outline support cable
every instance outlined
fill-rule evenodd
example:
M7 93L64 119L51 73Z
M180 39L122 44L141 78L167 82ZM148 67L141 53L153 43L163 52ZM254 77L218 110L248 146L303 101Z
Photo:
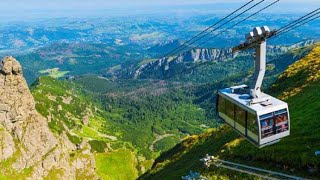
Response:
M197 42L205 37L211 33L217 30L227 24L239 17L247 12L260 4L266 0L262 0L252 6L248 8L244 11L232 18L226 22L217 27L210 31L198 38L190 44L195 44L193 43ZM180 51L180 53L187 48L189 47L183 47ZM189 51L188 49L187 51ZM175 55L174 53L173 55Z
M297 22L298 22L306 17L309 17L307 16L311 15L319 10L320 10L320 8L317 9L303 16L296 20L295 20L292 22L284 26L277 30L278 32L283 30L284 29L285 29L290 26Z
M256 15L262 11L268 8L276 3L280 1L281 0L277 0L267 6L254 13L247 17L235 24L227 28L223 31L216 35L208 39L207 40L200 43L199 46L203 45L207 43L216 37L220 35L234 27L238 25L252 17Z
M316 19L320 18L320 15L315 17L314 17L310 19L309 18L304 20L305 22L302 21L294 26L291 27L284 30L279 33L278 33L274 36L273 36L268 39L272 39L275 38L284 34L300 27ZM320 14L320 12L318 13ZM305 21L306 20L308 21Z
M198 41L202 39L211 33L217 30L227 24L234 20L245 13L252 9L260 4L266 0L260 0L259 2L251 6L239 14L230 19L219 26L213 29L208 32L207 32L199 37L195 38L193 41L188 43L190 45L191 45ZM161 59L170 55L174 55L178 53L178 54L182 52L184 49L189 48L184 46L183 48L178 51L173 54L169 54L161 58Z
M181 45L171 51L167 53L164 57L166 57L172 54L172 53L176 54L180 48L186 46L184 45L189 45L190 47L190 44L189 43L196 38L200 36L204 33L208 31L215 26L225 20L239 11L254 1L256 0L252 0L248 2L239 8L234 11L217 22L207 28L190 39Z

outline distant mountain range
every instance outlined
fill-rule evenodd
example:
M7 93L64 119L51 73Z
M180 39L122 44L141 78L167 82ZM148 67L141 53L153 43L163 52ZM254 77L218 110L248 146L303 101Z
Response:
M250 58L249 53L233 54L231 48L227 49L193 49L189 51L183 53L176 56L165 57L139 66L129 72L127 76L136 79L167 79L177 75L183 72L188 73L187 71L193 68L197 68L200 64L211 62L210 66L217 66L216 64L212 64L212 62L225 61L229 60L234 59L239 56ZM267 51L269 56L279 56L284 54L294 49L304 47L314 43L314 40L301 42L290 46L268 46ZM173 46L178 43L177 42L165 44L166 49L169 44ZM161 47L163 46L158 45L157 48Z

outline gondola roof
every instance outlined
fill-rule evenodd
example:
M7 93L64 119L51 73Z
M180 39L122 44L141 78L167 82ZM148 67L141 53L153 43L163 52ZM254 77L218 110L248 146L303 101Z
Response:
M238 89L242 89L246 87L246 85L242 85L240 86L236 86L220 90L220 93L224 94L226 96L235 103L236 103L245 109L252 112L257 112L259 115L260 113L258 112L261 112L265 113L266 111L269 112L273 112L277 110L279 110L280 107L286 104L286 103L267 94L263 93L262 92L262 97L268 97L268 99L269 105L263 105L262 103L252 104L250 106L250 103L252 99L248 93L235 93L234 89L235 90Z

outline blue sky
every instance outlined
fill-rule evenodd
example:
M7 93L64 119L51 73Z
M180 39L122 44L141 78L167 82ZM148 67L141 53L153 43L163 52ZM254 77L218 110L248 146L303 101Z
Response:
M185 11L190 14L189 10L193 10L192 13L228 13L250 0L0 0L0 19L12 18L15 17L16 19L40 17L63 17L70 16L77 17L81 16L85 17L91 14L96 14L100 11L105 12L109 9L109 13L121 14L128 13L134 14L135 13L139 14L144 13L155 13L159 12L166 13L177 11ZM266 11L279 13L298 12L309 12L320 6L320 0L280 0L280 2ZM261 7L262 7L276 0L265 0ZM257 2L260 0L254 0ZM203 9L199 9L200 6Z
M1 0L0 5L1 9L19 9L23 10L30 9L28 10L35 9L69 9L71 8L88 9L117 8L133 8L146 7L169 6L196 5L199 4L207 4L226 3L224 4L233 3L244 3L250 0ZM279 4L283 7L286 7L287 9L294 8L298 5L300 6L303 5L307 6L319 4L320 6L320 0L281 0ZM270 1L272 0L265 0Z

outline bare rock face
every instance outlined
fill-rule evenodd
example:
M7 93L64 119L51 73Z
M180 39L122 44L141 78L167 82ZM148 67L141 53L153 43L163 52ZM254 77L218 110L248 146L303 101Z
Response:
M221 61L233 58L236 56L232 53L232 49L194 49L189 51L188 51L178 55L178 56L174 58L170 57L165 57L156 61L141 65L139 68L134 71L129 73L129 75L134 77L132 78L136 79L143 78L144 73L148 74L152 74L155 72L166 74L166 71L170 71L173 67L179 64L203 61L201 62L210 61Z
M192 50L187 52L179 55L179 57L177 58L179 62L188 62L207 61L220 61L233 58L234 56L231 49L194 49Z
M36 111L34 98L30 92L22 73L22 68L19 62L12 57L5 57L1 63L0 78L0 138L1 142L0 149L0 162L9 158L15 159L11 167L18 173L27 168L33 167L34 171L31 179L40 179L48 175L51 169L63 169L65 173L62 178L75 179L79 166L75 166L73 162L70 159L69 153L76 149L74 145L70 142L65 134L55 137L48 127L47 120ZM87 159L89 160L82 159L83 164L91 164L89 167L81 166L86 172L94 172L94 162L92 166L92 157ZM0 174L5 174L1 169L0 170ZM85 169L87 168L91 169L88 171Z
M0 149L0 161L6 160L8 158L12 156L14 152L16 152L15 144L13 138L10 133L2 129L0 132L0 138L2 141Z
M57 141L49 129L46 121L43 117L39 115L35 109L34 99L29 90L26 82L22 75L22 69L20 63L12 57L5 57L2 62L2 67L0 73L0 98L0 118L1 116L0 122L7 132L13 134L13 138L19 139L23 148L21 150L21 157L15 165L16 170L21 170L27 167L34 165L34 163L40 161L43 155L53 148L57 143Z
M13 57L5 57L2 62L2 67L0 71L0 111L1 123L7 130L12 131L19 132L15 130L17 124L25 121L27 117L34 113L35 109L35 105L34 100L22 75L22 71L21 66Z

